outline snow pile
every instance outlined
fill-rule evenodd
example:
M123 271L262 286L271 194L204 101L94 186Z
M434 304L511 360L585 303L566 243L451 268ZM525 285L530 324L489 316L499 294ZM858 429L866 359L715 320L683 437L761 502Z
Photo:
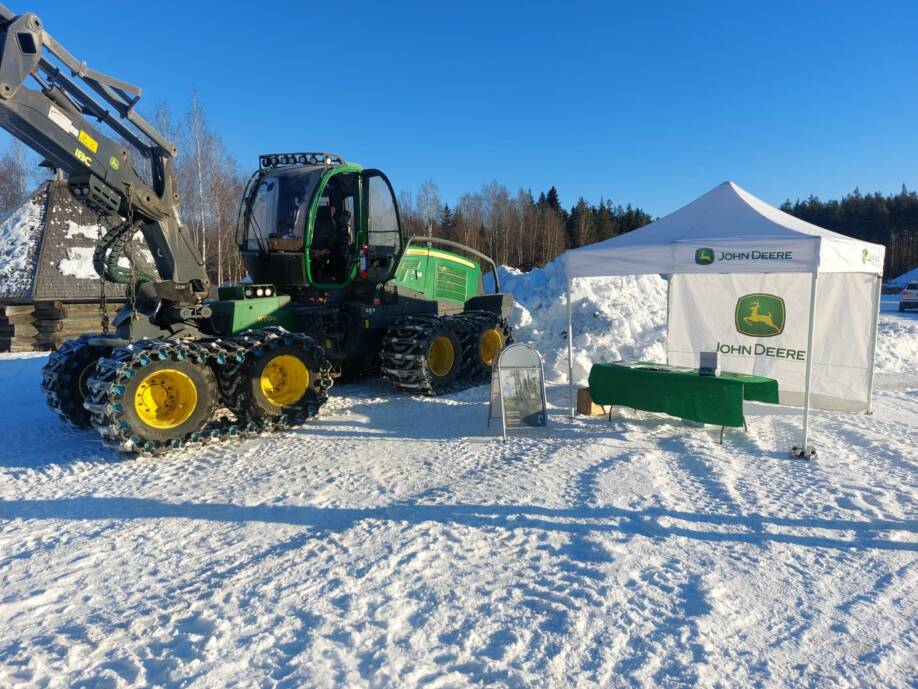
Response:
M888 282L888 286L900 288L904 288L908 282L918 280L918 267L917 267L907 272L902 274Z
M876 348L875 367L876 371L900 373L913 373L918 362L918 320L881 315L878 327L878 335Z
M574 381L586 382L592 363L625 359L666 360L666 281L658 275L594 278L573 280L572 301L574 344ZM516 341L529 343L543 354L547 382L562 383L567 382L567 364L565 278L562 259L557 259L542 268L526 273L504 266L499 267L501 290L513 294L515 305L510 320ZM911 372L918 360L918 321L901 318L888 312L896 310L896 304L884 305L880 320L876 356L876 370L887 372Z
M42 209L43 194L36 194L9 216L0 226L0 296L16 296L27 294L31 288L34 264L37 254L37 248L41 233Z
M578 279L572 285L572 304L574 359L574 379L585 381L592 363L630 359L665 360L666 314L666 281L655 275ZM506 267L500 267L501 290L513 293L515 304L510 321L516 340L531 344L544 355L546 380L558 383L567 381L567 345L566 340L567 318L565 292L566 280L562 259L558 259L541 268L525 273Z

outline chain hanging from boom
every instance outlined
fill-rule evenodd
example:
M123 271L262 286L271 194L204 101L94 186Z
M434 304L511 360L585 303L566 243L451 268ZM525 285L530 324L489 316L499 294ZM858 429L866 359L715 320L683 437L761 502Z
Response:
M99 308L100 326L102 334L107 336L109 333L109 318L107 306L106 285L106 280L104 274L95 265L95 255L94 258L94 266L99 276L99 285L100 291ZM101 238L104 230L103 217L103 213L100 211L97 215L98 236Z

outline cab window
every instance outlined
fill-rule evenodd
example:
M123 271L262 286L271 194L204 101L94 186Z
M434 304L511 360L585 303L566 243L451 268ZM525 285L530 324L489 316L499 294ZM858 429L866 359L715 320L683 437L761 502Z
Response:
M367 217L368 272L370 280L382 282L391 278L396 267L395 260L400 253L402 240L396 204L390 184L382 173L370 170L365 173L365 185Z
M400 246L400 233L395 203L388 184L385 179L379 176L371 176L368 180L368 245L373 246L384 247L397 250Z
M318 200L309 251L311 277L314 282L321 284L345 284L350 277L356 258L356 232L358 187L359 175L355 173L338 173L329 179Z

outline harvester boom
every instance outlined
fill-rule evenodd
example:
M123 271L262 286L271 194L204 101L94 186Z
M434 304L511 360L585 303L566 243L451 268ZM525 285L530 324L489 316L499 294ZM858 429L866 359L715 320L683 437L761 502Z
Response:
M141 94L140 88L87 67L45 31L41 20L33 13L17 15L0 4L0 126L48 160L51 165L66 174L72 193L103 215L130 218L143 233L162 281L153 284L160 298L179 304L196 304L206 292L208 284L204 263L179 219L172 161L177 147L135 111ZM130 147L150 162L149 184L134 168ZM89 123L89 117L106 126L128 146ZM24 85L30 75L37 84L37 89Z

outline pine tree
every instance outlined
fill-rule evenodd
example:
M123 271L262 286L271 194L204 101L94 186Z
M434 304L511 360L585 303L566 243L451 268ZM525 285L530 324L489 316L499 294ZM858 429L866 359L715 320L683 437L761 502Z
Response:
M545 196L546 203L549 208L557 212L563 212L557 190L555 186L551 186L551 187Z

